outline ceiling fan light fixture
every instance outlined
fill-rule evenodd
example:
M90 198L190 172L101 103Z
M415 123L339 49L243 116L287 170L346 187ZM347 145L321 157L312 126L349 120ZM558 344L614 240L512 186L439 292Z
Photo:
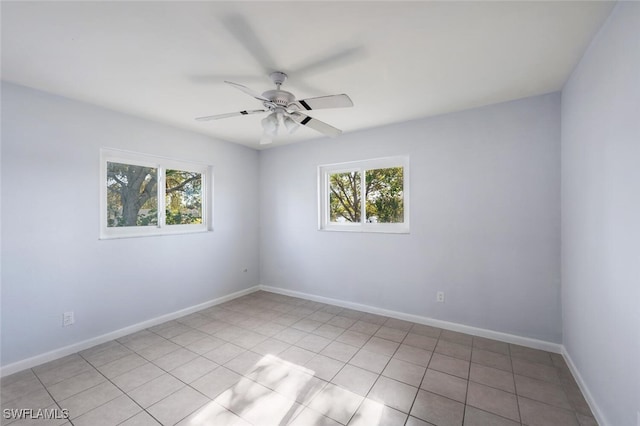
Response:
M298 128L299 124L290 117L287 116L283 118L283 123L286 129L289 134L293 134Z
M260 140L260 145L272 144L272 137L269 135L265 133L264 132Z
M271 113L261 121L264 132L266 135L273 136L277 135L278 131L279 123L278 117L276 113Z

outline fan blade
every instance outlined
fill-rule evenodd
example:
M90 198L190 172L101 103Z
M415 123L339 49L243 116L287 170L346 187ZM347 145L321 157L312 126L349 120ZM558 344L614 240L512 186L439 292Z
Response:
M336 137L342 133L342 131L328 124L316 119L299 112L290 113L290 117L295 121L301 124L311 128L330 137Z
M227 29L254 58L263 69L263 73L267 75L271 72L276 71L275 62L268 52L267 48L264 46L259 37L244 17L239 14L232 14L223 19L223 24Z
M256 82L260 84L271 84L271 80L269 80L266 76L262 76L246 74L194 74L187 77L190 82L197 84L222 84L223 81L234 79L247 82Z
M240 84L228 81L224 81L226 83L237 89L242 91L247 94L259 100L269 102L269 100L261 95L253 91L245 86L241 85Z
M365 49L361 46L353 46L337 52L332 53L326 56L315 59L288 71L293 75L313 74L342 65L352 62L365 56Z
M235 112L209 116L199 117L195 118L196 121L207 121L220 119L232 117L237 116L253 114L264 112L267 110L245 110L243 111Z
M311 110L331 108L337 108L352 107L353 103L347 94L340 94L338 95L333 95L318 97L304 99L295 101L294 104L296 104L302 109L307 110Z

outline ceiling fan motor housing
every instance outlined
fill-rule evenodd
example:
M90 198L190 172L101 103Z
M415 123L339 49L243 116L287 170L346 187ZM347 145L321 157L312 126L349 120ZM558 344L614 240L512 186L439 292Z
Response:
M263 93L262 96L267 99L269 99L271 103L275 104L277 106L286 107L290 104L296 100L294 95L292 93L282 90L270 90ZM265 106L269 108L269 104L265 101Z

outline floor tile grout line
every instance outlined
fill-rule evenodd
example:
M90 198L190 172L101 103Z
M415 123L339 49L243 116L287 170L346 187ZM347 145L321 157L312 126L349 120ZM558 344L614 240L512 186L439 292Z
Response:
M35 375L45 388L59 384L65 381L76 377L80 375L89 372L87 371L82 371L78 373L74 374L56 382L45 385L40 378L40 377L31 367L30 371ZM83 357L81 356L79 352L70 355L77 355L81 357L83 361L85 361L92 369L97 370L97 368ZM65 363L60 366L51 368L52 369L45 370L45 372L55 369L59 368L74 361L70 361Z
M56 405L61 408L60 403L65 400L68 399L95 388L101 385L106 382L101 382L96 384L92 386L69 396L58 402L50 392L48 388L42 381L36 372L35 372L32 367L31 371L41 384L46 392L47 392ZM92 368L95 372L99 374L108 382L112 384L121 391L123 395L128 395L128 393L119 388L119 387L108 378L94 365L79 352L74 354L77 355ZM69 422L73 424L73 420L75 420L85 414L106 404L119 397L120 395L105 402L84 413L72 420L71 418L67 419ZM74 378L82 374L87 373L87 371L85 371L72 376L70 376L58 382L50 384L49 386L52 386ZM60 366L51 368L59 368ZM113 361L117 361L117 359ZM66 363L62 365L66 365Z
M159 423L162 424L162 422L151 414L147 409L143 407L134 399L129 395L129 393L149 383L159 377L159 376L145 382L127 392L125 391L110 379L107 377L88 361L82 354L78 353L79 357L80 356L108 381L125 395L137 405L146 413ZM209 400L213 400L207 396L203 394L197 389L194 388L179 378L174 376L170 372L159 366L154 363L153 360L147 358L140 354L136 351L132 351L137 355L144 359L149 363L153 365L161 370L166 374L170 375L184 384L184 386L176 390L157 401L153 404L150 407L176 393L181 390L185 387L188 387L195 391L199 393ZM89 411L89 412L94 410L108 403L117 398L117 397L111 400L104 403L98 406ZM139 414L139 412L126 419L121 422L122 423L128 420L132 417ZM125 372L120 375L125 374L139 367L134 367L134 368ZM176 351L181 348L179 348L174 351L170 352L164 355L167 355ZM170 341L166 337L159 336L168 341ZM177 345L179 346L186 349L183 345ZM185 418L192 414L193 413L189 413ZM149 331L154 332L148 329L144 329ZM83 413L83 415L89 413ZM157 359L161 358L163 355ZM141 348L141 350L145 348ZM119 375L115 377L119 377ZM179 420L182 421L183 419Z
M511 345L508 345L509 359L511 367L513 381L514 387L514 391L516 399L516 407L518 412L519 422L521 425L523 421L521 412L520 407L519 397L516 383L515 378L516 373L513 364L513 359L511 351Z
M329 383L333 384L335 386L339 386L332 382L332 380L348 365L352 365L353 367L357 367L351 364L350 363L350 362L360 350L363 350L364 346L371 340L382 326L383 325L379 325L374 334L370 335L369 339L366 341L364 343L360 348L356 348L359 349L352 355L349 358L344 364L340 370L336 373ZM366 399L368 397L365 395L358 405L346 424L348 424L358 411ZM376 375L378 376L372 385L367 394L370 393L373 388L381 376L383 372L381 372ZM345 329L340 335L335 337L332 341L334 341L335 342L338 337L346 332L346 331L350 329ZM392 357L391 356L383 368L383 370L384 370L390 361ZM308 407L308 404L310 404L317 395L311 399L306 406ZM356 320L352 326L356 324L356 323L361 320ZM320 354L320 352L317 352L316 355ZM313 333L314 330L309 333L309 334ZM336 360L341 362L343 362L340 360ZM396 350L397 352L397 347ZM395 350L394 353L395 355Z
M377 378L376 379L369 390L367 391L367 395L365 395L360 403L352 415L349 419L346 424L348 424L358 411L364 402L368 397L375 385L382 376L382 373L386 368L395 354L399 348L401 344L402 343L399 343L397 348L395 349L393 353L389 358L389 359L385 364L385 365L380 372L380 373L377 374ZM374 333L365 344L369 342L375 335ZM357 352L350 358L350 360L354 358L357 353ZM349 363L347 362L343 368ZM407 416L409 415L407 412ZM362 349L363 348L359 349L362 350ZM358 366L353 366L356 367ZM389 407L392 408L394 407Z
M365 395L345 424L346 425L350 424L349 423L358 411L367 397ZM352 360L355 355L373 338L373 334L370 337L361 348L350 357L343 367L343 369L348 365L350 360ZM371 388L368 392L369 393L379 378L381 374L382 373L380 373L374 382L374 383ZM355 392L349 391L351 392L355 394ZM385 363L385 367L386 369L386 365ZM338 373L336 375L340 373L338 371ZM378 329L380 328L379 326Z
M422 390L427 391L422 388L422 383L423 385L426 375L426 374L432 361L434 352L441 335L442 331L440 331L436 340L436 344L431 352L429 359L425 367L425 371L422 378L416 394L413 399L411 406L409 409L408 417L405 421L405 425L409 420L412 411L421 389Z
M147 411L139 403L129 396L129 393L125 391L107 377L88 361L83 355L79 353L80 356L87 362L92 365L96 371L104 377L106 381L110 383L119 390L122 394L96 407L95 407L79 416L77 417L79 418L107 404L121 396L125 396L138 406L142 411ZM123 422L128 420L138 414L140 412L136 412L136 413L126 419L123 420Z
M468 398L469 394L469 388L471 381L471 370L472 360L471 362L473 351L473 339L472 337L471 347L470 349L469 364L467 372L466 390L465 397L465 401L463 407L463 414L462 418L463 424L466 415Z
M165 372L165 373L170 375L184 384L184 386L179 389L176 390L160 399L160 400L149 406L149 408L158 403L173 395L181 390L186 387L187 387L198 393L204 397L210 401L208 402L215 402L215 400L204 394L199 390L195 388L189 383L184 382L183 380L171 374L172 369L168 371L161 367L157 365L151 360L139 354L138 355L140 356L148 362L152 364ZM139 406L141 407L144 412L145 412L155 420L159 423L162 424L162 422L154 416L153 415L153 414L149 412L147 408L144 408L128 395L130 393L126 392L125 392L116 385L113 383L116 387L122 391ZM202 408L202 405L195 410L193 412L189 413L184 417L180 419L175 423L178 423L191 415L195 412ZM154 378L135 388L130 391L130 392L143 386L149 383L153 380L155 380L155 378ZM216 363L218 366L211 371L213 371L221 367L223 367L223 364L220 364ZM179 348L174 351L168 353L156 359L158 359L162 357L178 350ZM188 350L185 346L177 344L181 347ZM228 388L224 389L221 393L222 393L229 389L231 386ZM187 363L184 363L179 366L175 367L178 368ZM171 340L161 336L159 336L167 340ZM203 356L202 355L191 352L199 356ZM235 357L231 359L234 359L241 354L239 354ZM202 377L209 373L205 373ZM189 326L191 328L195 330L194 328ZM223 340L224 342L224 339L220 339ZM229 343L231 342L226 342ZM137 412L136 415L138 414Z
M62 410L64 408L59 405L59 403L53 396L37 374L33 371L33 367L29 369L36 378L40 384L44 389L47 393L56 406ZM12 423L19 420L20 419L13 419L15 420L5 425L8 426ZM73 425L70 418L65 419Z
M429 358L429 360L424 368L425 368L425 370L423 374L415 396L414 397L410 407L409 408L409 412L405 421L405 426L409 420L412 411L419 394L421 389L422 389L422 385L426 376L429 364L430 364L433 356L433 351L431 351ZM439 338L439 336L437 340L436 338L436 345ZM435 351L435 347L434 345L434 349Z

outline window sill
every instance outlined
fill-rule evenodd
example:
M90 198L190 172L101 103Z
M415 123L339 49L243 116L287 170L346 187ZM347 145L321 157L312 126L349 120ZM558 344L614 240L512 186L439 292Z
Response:
M373 226L360 225L352 226L347 225L345 226L330 226L322 227L318 229L319 231L336 232L361 233L373 233L396 234L409 234L410 232L409 228L405 226L379 226L381 225Z
M127 232L101 233L98 240L105 240L129 238L156 237L175 235L180 235L213 232L213 229L208 229L205 227L199 227L196 229L187 229L180 227L181 228L168 230L166 229L159 230L158 228L152 228L148 230L142 230L138 229L134 230L127 230Z

